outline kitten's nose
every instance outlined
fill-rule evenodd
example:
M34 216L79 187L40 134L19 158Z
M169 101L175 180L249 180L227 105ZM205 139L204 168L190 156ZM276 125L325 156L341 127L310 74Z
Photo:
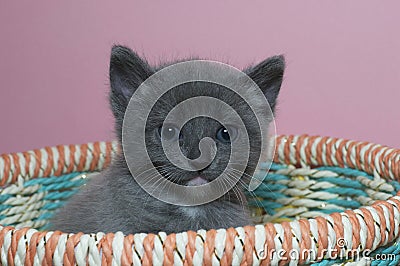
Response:
M201 170L205 168L210 165L210 162L211 158L208 158L200 157L194 160L190 160L189 163L195 170Z
M199 143L199 150L193 150L201 155L198 158L194 159L189 159L188 161L190 166L192 166L194 171L202 170L203 169L210 165L214 158L216 154L216 147L215 143L211 138L207 137L202 139L201 139Z

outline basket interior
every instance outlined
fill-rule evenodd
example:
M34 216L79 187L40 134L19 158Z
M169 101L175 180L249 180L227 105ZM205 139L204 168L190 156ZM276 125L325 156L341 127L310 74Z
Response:
M362 143L356 143L317 137L309 138L302 136L297 139L293 137L280 137L281 154L268 172L266 163L261 173L264 177L264 181L255 191L247 192L248 202L255 224L278 223L304 218L312 218L372 205L376 200L387 200L400 191L400 184L398 180L400 152L392 149L382 149L377 145ZM107 165L118 151L116 144L100 142L92 144L61 146L18 154L4 155L0 158L0 173L2 173L0 186L0 226L12 226L18 229L27 227L46 231L49 221L56 211L61 207L91 178L95 178L97 172ZM400 265L400 246L396 240L386 246L379 247L372 254L395 254L395 259L391 261L379 260L372 261L371 265ZM337 153L331 152L339 160L335 165L329 162L331 157L324 158L325 148L317 147L325 143L329 149L339 151L344 147L349 151L343 161ZM295 159L307 145L315 148L310 151L311 155L300 160ZM312 265L343 265L343 260L324 260ZM365 164L354 160L356 152L363 156ZM328 163L318 163L326 159ZM292 161L296 163L281 163ZM291 145L292 141L297 145Z
M268 174L265 170L264 182L253 192L247 192L248 203L255 223L290 221L294 219L314 217L370 205L377 200L386 200L400 191L400 183L396 181L388 182L378 176L374 177L358 170L348 168L332 167L298 168L292 165L286 165L273 163ZM49 220L57 209L64 205L87 181L95 172L76 172L65 175L35 178L25 181L21 178L14 184L2 188L0 195L0 224L12 226L18 228L29 227L41 230L45 230Z

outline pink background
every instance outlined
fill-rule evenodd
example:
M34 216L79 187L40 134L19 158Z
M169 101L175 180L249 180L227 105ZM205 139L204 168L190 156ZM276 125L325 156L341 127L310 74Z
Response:
M399 123L400 75L400 1L365 1L211 1L162 1L88 1L42 1L1 1L0 6L0 137L0 153L25 150L60 144L75 144L98 140L109 140L113 138L112 118L106 98L108 90L108 64L110 48L114 43L129 45L148 58L151 62L191 55L226 61L239 68L278 53L285 54L288 62L286 76L282 89L277 117L277 133L282 134L316 134L362 140L399 147L400 127Z

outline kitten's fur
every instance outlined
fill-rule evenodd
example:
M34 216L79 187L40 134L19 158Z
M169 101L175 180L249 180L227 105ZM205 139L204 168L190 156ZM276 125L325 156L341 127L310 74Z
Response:
M94 178L60 210L52 221L51 229L75 233L80 231L90 233L101 231L106 232L112 232L121 231L126 234L139 232L152 233L163 231L167 233L203 229L236 227L252 224L245 207L245 198L239 185L223 197L207 204L193 207L185 207L168 204L154 198L147 193L139 186L131 175L122 153L118 155L109 167ZM162 123L162 119L174 105L190 97L201 95L213 96L225 101L235 108L244 119L252 139L251 146L258 147L260 137L256 130L257 124L248 107L230 91L220 86L195 82L179 86L163 96L162 100L148 121L146 135L149 152L156 165L164 167L176 183L184 184L196 175L200 175L210 180L216 177L226 165L230 153L229 146L217 142L218 151L216 157L209 167L197 173L190 173L171 167L162 151L160 141L154 133ZM122 136L122 123L127 105L131 96L136 88L151 75L160 68L151 67L148 63L128 48L121 46L114 46L111 53L110 70L110 81L111 85L110 98L111 107L116 120L116 132L120 143ZM285 65L283 56L274 56L245 71L257 84L261 88L273 111L281 84ZM215 134L220 126L218 122L205 117L193 119L182 128L183 142L181 148L183 153L190 159L194 159L199 156L198 141L205 136L209 136L215 139ZM255 164L252 160L257 156L252 154L245 174L252 175Z

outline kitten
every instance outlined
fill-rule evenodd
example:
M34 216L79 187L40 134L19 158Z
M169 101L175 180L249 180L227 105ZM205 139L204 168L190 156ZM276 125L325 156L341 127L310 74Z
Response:
M93 178L74 196L70 199L66 206L59 210L51 222L51 229L71 233L81 232L88 233L121 231L126 234L133 233L155 233L162 231L168 233L202 229L215 229L250 225L251 221L246 207L246 201L242 188L252 174L257 163L257 153L251 154L245 173L237 185L224 196L207 204L190 207L172 205L161 201L151 196L141 188L132 176L127 166L123 153L121 152L108 168ZM146 132L146 143L149 155L155 165L165 177L178 184L185 185L194 185L213 180L221 173L228 163L230 152L231 137L218 121L205 117L198 117L185 124L180 132L172 126L161 127L163 120L172 107L188 98L203 95L217 97L232 106L243 118L251 140L250 146L257 149L261 137L257 129L258 125L251 111L236 94L220 85L198 82L190 82L176 87L165 94L155 106L147 121ZM111 51L110 72L110 97L111 108L116 120L115 126L118 140L122 142L122 125L126 108L132 95L139 85L154 73L165 66L153 67L128 48L121 46L114 46ZM161 144L160 132L166 131L166 138L179 138L181 150L188 159L195 159L199 156L198 143L203 137L210 137L215 140L217 147L216 156L209 166L195 173L180 169L171 164L165 156ZM265 60L253 67L246 69L245 73L260 87L273 111L281 85L285 65L283 56L275 56Z

